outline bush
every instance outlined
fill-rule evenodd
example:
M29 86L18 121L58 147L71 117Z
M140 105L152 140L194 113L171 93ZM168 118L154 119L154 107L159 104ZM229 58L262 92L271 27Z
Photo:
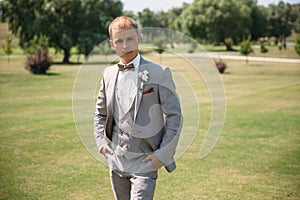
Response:
M251 53L253 52L253 51L250 40L251 40L251 38L249 35L248 39L244 39L240 45L240 52L241 54L246 56L246 62L248 65L248 60L247 56Z
M263 42L260 44L260 52L263 53L267 53L268 51L268 50Z
M29 70L31 73L36 74L46 74L47 70L48 70L52 63L50 62L52 62L49 56L48 55L48 50L47 50L43 48L37 48L33 53L29 53L27 56L26 64L25 69Z
M215 62L216 66L220 73L223 73L227 67L226 64L227 63L221 62Z
M226 51L234 51L234 49L232 47L233 43L234 45L233 39L229 37L230 38L225 38L224 43L224 44L226 47Z
M300 56L300 34L299 34L296 39L295 47L294 47L297 54Z
M196 42L191 42L190 46L188 50L188 53L194 53L196 51L197 47L198 46Z

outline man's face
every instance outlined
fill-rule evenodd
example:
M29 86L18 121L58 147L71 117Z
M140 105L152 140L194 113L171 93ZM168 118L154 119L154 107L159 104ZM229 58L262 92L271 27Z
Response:
M138 52L138 46L141 40L141 39L140 35L138 35L135 29L121 29L117 28L112 30L112 37L110 41L111 46L112 46L118 55L121 59L122 62L126 64L133 60L136 56Z

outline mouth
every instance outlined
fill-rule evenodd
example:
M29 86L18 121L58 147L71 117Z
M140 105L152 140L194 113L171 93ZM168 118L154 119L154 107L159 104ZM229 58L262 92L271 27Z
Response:
M127 55L132 53L134 51L127 51L129 52L124 52L123 55Z

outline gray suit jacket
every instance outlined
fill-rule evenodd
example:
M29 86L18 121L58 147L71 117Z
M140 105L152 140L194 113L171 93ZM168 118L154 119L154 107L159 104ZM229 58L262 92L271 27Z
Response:
M176 93L174 84L169 67L164 67L145 60L141 57L140 61L139 72L146 70L149 72L149 80L145 82L139 77L137 83L138 89L135 99L132 112L134 131L130 133L132 141L127 151L137 153L144 153L146 155L153 153L158 159L164 163L166 169L170 172L177 168L173 158L178 141L182 123L182 117L179 99ZM113 116L114 109L115 87L119 71L117 65L108 67L104 70L100 88L96 105L96 110L94 116L94 134L99 151L106 145L112 145L112 141L113 127L115 123Z

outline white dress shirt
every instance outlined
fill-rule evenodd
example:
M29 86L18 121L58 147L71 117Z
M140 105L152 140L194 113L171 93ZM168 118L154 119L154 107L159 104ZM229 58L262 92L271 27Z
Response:
M127 113L133 103L134 100L136 96L137 91L137 87L138 69L140 61L140 54L138 54L134 60L127 64L133 64L135 68L133 69L135 70L129 70L119 71L117 83L116 88L116 99L121 109L121 113L123 114ZM121 62L119 62L119 64L124 64Z

